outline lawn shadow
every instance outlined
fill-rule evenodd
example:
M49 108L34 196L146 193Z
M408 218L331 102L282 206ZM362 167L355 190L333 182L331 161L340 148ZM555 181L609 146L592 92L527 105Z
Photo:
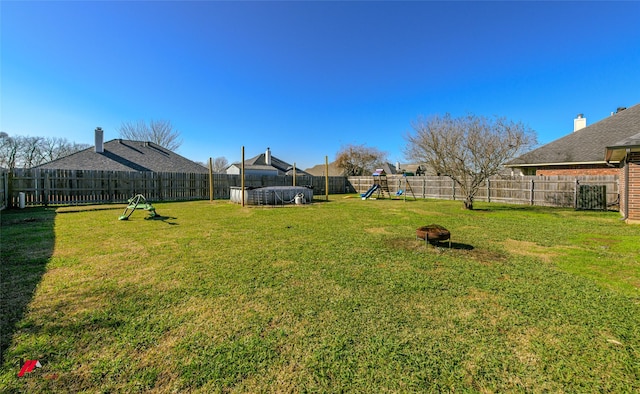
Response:
M455 242L452 242L451 245L451 249L462 250L473 250L474 248L474 246L467 244Z
M150 217L146 217L145 220L156 221L161 221L167 224L172 225L178 225L178 223L168 221L171 220L175 220L178 218L176 217L172 217L159 215L155 214L157 215Z
M29 304L33 298L37 287L46 271L46 266L53 254L55 242L54 226L56 213L53 208L43 208L11 209L3 211L0 220L0 237L2 244L0 251L0 296L2 300L0 306L0 364L4 364L11 341L16 331L18 323L22 320Z
M471 245L462 243L455 242L451 242L451 244L450 245L448 241L441 241L439 242L429 243L431 246L443 249L467 250L472 250L475 248ZM424 239L419 241L425 243Z

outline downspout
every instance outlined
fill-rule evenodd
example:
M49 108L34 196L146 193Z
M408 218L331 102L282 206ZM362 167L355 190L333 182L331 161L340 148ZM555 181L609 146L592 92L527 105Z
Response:
M625 196L624 201L624 217L620 220L627 220L629 215L629 173L629 162L630 148L626 148L625 163L624 171L625 181L625 188L624 192Z

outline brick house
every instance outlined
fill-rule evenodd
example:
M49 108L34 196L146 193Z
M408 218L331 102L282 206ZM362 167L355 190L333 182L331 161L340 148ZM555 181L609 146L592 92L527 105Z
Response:
M605 160L608 162L617 162L621 163L622 168L619 187L620 193L620 209L622 214L628 223L636 223L640 224L640 133L620 141L606 148Z
M615 160L605 161L605 147L614 146L619 142L640 132L640 103L627 109L619 108L617 112L606 118L592 125L586 126L586 120L580 113L574 121L574 129L572 133L533 150L507 163L506 167L510 168L515 172L519 172L523 175L549 176L554 175L620 175L620 162Z
M201 165L160 146L152 142L117 139L104 142L103 138L104 132L99 126L95 131L95 146L35 167L45 169L78 170L92 170L140 172L203 173L208 173L208 169Z
M640 103L628 108L619 108L616 113L590 126L586 126L586 121L580 114L574 121L574 132L525 154L509 162L506 166L525 175L549 176L554 175L615 175L619 177L620 204L620 212L628 222L640 223Z

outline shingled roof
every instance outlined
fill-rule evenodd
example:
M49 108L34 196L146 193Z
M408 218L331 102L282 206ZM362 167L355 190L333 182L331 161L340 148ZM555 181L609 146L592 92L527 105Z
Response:
M208 169L201 165L160 146L151 142L116 139L104 142L103 152L97 152L94 147L89 148L39 166L37 168L50 169L87 170L130 171L142 171L184 173L207 173Z
M266 152L253 157L244 161L245 171L258 170L277 170L278 175L293 175L293 165L283 161L272 155L269 148L267 148ZM296 167L296 175L311 175L306 172ZM240 167L240 163L234 163L232 166Z
M318 164L312 167L305 169L305 172L311 175L316 176L325 176L326 168L326 163L324 164ZM328 163L328 176L344 176L344 171L338 167L335 161Z
M621 111L598 122L551 142L525 154L507 163L506 167L518 167L552 165L583 164L605 164L605 151L608 146L618 146L620 142L633 137L640 133L640 103L631 107Z
M619 161L626 157L628 151L632 152L636 152L640 151L640 133L634 135L617 142L612 145L607 147L605 159L607 162L614 161Z

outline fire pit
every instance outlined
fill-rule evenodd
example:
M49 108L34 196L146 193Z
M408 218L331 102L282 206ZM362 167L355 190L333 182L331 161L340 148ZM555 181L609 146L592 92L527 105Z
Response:
M416 231L416 239L423 239L430 244L435 245L442 241L449 240L449 247L451 247L450 231L442 226L435 224L419 227Z

